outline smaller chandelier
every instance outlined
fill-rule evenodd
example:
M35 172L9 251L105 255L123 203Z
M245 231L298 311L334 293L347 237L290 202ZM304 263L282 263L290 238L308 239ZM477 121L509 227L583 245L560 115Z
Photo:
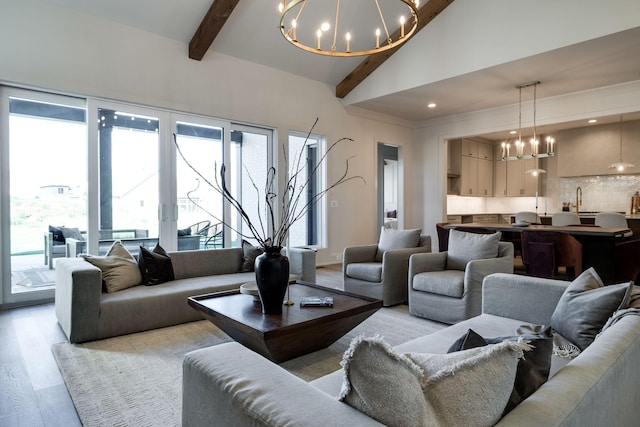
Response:
M279 4L280 18L280 29L282 34L288 42L299 48L312 53L328 56L341 57L363 56L383 52L399 46L409 40L417 32L419 0L374 0L371 4L373 15L369 16L376 16L375 22L371 22L371 34L354 34L353 30L341 25L341 20L345 20L341 13L340 0L336 0L335 10L328 0L284 0ZM380 3L394 4L396 10L400 5L404 10L397 18L399 28L394 32L390 33L385 15L391 9L382 7ZM320 12L320 5L333 15L333 25L322 16L311 16L318 13L325 14L324 10ZM351 22L358 21L362 14L362 9L357 9L357 14ZM304 11L308 3L311 10ZM333 38L325 35L333 32Z
M537 166L539 158L555 157L554 145L556 141L554 137L548 135L545 140L547 146L542 148L536 132L536 116L537 86L542 82L538 81L532 81L515 86L519 91L519 105L518 128L518 138L515 142L515 156L511 156L510 147L512 146L506 140L502 144L501 156L503 161L526 159L535 159L536 167L526 170L525 173L537 176L547 172ZM533 87L533 136L530 140L530 154L525 154L525 143L522 138L522 88Z

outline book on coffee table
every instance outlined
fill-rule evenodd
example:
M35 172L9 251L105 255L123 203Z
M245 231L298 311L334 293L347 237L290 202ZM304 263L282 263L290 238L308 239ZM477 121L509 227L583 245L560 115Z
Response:
M307 297L302 297L300 301L300 307L333 307L333 297L323 297L309 296Z

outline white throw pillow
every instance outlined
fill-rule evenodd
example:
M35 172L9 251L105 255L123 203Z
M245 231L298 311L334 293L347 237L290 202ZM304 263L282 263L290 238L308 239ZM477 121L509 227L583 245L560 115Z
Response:
M523 354L523 350L531 350L530 346L523 341L516 342L508 341L448 354L420 354L416 353L398 354L380 337L366 338L360 336L353 340L342 361L344 375L342 388L339 399L388 426L408 426L429 425L448 426L459 425L492 426L501 418L512 391L518 363Z
M382 227L378 247L375 258L375 262L381 262L383 257L384 252L388 250L409 248L413 248L419 245L421 229L414 229L404 230L390 229Z
M142 281L142 276L136 260L118 240L114 242L105 256L98 256L86 254L81 255L85 260L101 269L102 273L102 278L106 288L107 293L111 293L135 286L140 285Z
M449 239L447 257L447 269L465 270L467 263L472 260L496 258L499 252L499 243L501 236L500 232L489 234L480 234L460 231L452 229L449 234Z

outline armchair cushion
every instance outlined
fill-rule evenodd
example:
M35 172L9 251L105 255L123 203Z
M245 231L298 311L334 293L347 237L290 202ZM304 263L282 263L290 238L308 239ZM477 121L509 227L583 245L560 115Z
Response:
M382 227L378 246L375 257L375 262L381 262L385 251L395 249L413 248L419 245L421 229L400 230L394 229L390 229Z
M463 271L457 270L444 270L442 271L433 271L426 273L420 273L414 276L412 283L413 290L416 290L458 298L463 297L464 287L464 279L465 275Z
M355 279L378 283L382 281L382 263L378 262L365 262L363 263L354 263L346 265L346 275Z
M491 234L479 234L460 231L454 229L450 230L447 263L447 269L465 270L467 263L472 260L494 258L498 257L499 243L502 234L498 232Z

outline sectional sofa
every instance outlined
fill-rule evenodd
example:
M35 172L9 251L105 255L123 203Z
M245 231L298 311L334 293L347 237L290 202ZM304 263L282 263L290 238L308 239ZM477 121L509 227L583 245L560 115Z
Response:
M187 298L191 296L239 288L241 284L255 280L255 272L241 272L243 263L243 248L227 248L223 249L196 250L169 252L175 280L152 286L135 286L112 293L103 292L102 271L82 258L61 258L56 265L55 310L58 322L71 343L75 343L95 340L179 324L203 319L202 315L187 304ZM302 280L315 282L315 251L301 248L289 248L290 274Z
M309 427L383 425L362 412L338 400L344 375L343 369L308 383L237 343L231 342L187 353L183 366L183 426L268 426L301 425ZM498 426L636 426L640 417L640 370L637 366L640 355L640 316L636 313L624 317L609 327L573 360L552 356L549 380L500 420ZM524 324L551 325L553 314L569 282L498 273L487 277L484 282L482 314L433 333L397 346L396 352L446 353L450 346L470 329L485 337L510 336ZM466 393L462 391L448 400L462 405ZM472 416L464 420L471 425L475 424Z

